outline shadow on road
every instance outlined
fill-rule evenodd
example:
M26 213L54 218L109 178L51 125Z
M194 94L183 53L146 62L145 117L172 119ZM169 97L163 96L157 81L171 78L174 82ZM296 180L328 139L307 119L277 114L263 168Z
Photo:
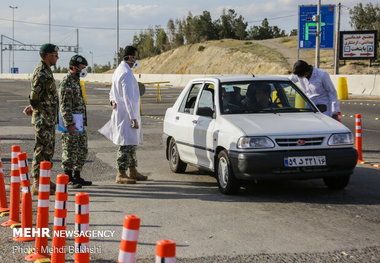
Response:
M144 182L139 182L135 185L117 185L93 186L85 190L93 197L97 198L102 197L154 199L197 199L216 202L255 202L292 203L296 202L303 203L332 204L356 204L375 205L380 204L380 170L362 167L357 167L355 173L351 178L350 184L343 190L331 190L326 187L321 179L309 180L284 180L260 182L256 184L252 183L247 183L243 186L238 195L234 196L227 196L220 193L215 182L199 182L200 178L197 178L198 182L186 181L164 180L151 180ZM207 175L192 172L198 177ZM193 176L189 174L189 180Z

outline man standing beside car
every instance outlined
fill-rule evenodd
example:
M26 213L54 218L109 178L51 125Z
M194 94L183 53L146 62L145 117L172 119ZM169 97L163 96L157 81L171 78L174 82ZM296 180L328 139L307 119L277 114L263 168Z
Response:
M112 77L112 85L110 93L110 99L113 110L110 121L105 124L99 131L103 135L119 147L117 154L117 164L118 170L115 182L121 184L134 184L138 180L147 180L147 176L140 174L137 170L137 160L136 153L137 145L142 144L143 137L142 132L140 110L140 93L138 83L133 74L132 68L137 67L138 50L132 46L126 46L123 53L123 60L116 69Z
M313 67L306 62L302 60L298 60L293 67L293 73L290 77L291 81L300 83L302 89L314 104L322 104L326 105L327 109L324 114L333 118L337 120L340 109L339 102L337 98L337 93L335 88L328 73L318 68Z

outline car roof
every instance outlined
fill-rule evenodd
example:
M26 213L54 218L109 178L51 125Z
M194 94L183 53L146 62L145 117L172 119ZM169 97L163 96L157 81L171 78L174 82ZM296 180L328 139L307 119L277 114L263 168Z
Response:
M201 78L194 79L192 80L193 82L198 81L216 81L225 82L244 81L258 81L262 80L273 81L290 81L288 77L283 76L271 75L220 75L218 76L212 76Z

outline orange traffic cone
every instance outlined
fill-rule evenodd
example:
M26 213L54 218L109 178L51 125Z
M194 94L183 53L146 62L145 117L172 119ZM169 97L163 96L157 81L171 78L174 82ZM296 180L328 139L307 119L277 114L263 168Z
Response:
M49 216L49 205L50 187L51 163L47 161L40 162L39 192L38 195L37 220L36 226L40 231L44 228L48 228ZM39 235L35 239L35 243L34 252L26 256L25 259L27 261L35 261L47 258L49 257L47 252L48 250L48 236Z
M4 177L3 170L1 155L1 150L0 153L0 217L4 217L9 215L9 210L7 198L6 193Z
M89 242L89 238L85 234L89 229L89 193L77 193L75 199L75 229L80 231L77 237L75 237L75 248L74 263L90 263Z
M21 227L23 230L32 228L32 198L30 188L30 183L28 167L27 158L27 154L24 152L18 154L18 161L19 171L21 179L22 193L22 212ZM18 237L14 237L13 240L16 241L31 241L35 239L32 237L25 237L22 236Z
M355 148L357 149L358 153L358 158L357 163L363 163L362 144L362 127L361 114L355 114L355 135L356 133Z
M141 221L139 217L134 215L127 215L124 219L124 223L119 251L118 263L136 263L136 254L138 238L140 225L140 221Z
M65 263L65 252L64 254L66 243L66 237L64 233L63 233L66 229L66 219L67 213L66 204L68 197L68 189L67 185L69 181L69 176L65 174L61 174L57 176L56 182L55 203L54 224L53 228L55 232L59 232L61 234L53 236L52 246L51 263Z
M169 240L161 240L156 242L156 263L175 263L176 261L176 245L173 241Z
M1 224L3 226L20 226L20 215L19 217L20 209L20 181L18 163L17 155L21 151L21 147L17 145L13 145L12 147L11 154L11 178L10 201L10 207L9 220Z

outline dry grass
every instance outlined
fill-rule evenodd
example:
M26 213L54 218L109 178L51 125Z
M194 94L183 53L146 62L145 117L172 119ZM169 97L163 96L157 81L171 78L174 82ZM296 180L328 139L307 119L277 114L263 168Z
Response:
M277 43L276 49L267 47L264 42L254 41L226 39L211 41L190 45L186 45L151 58L144 59L140 61L140 66L135 73L160 74L288 74L291 67L284 57L282 52L292 50L291 56L295 59L297 58L297 36L274 39L273 41ZM372 68L368 68L368 61L346 61L344 65L341 60L340 74L380 74L380 63L374 63ZM334 72L334 50L329 50L321 49L320 58L320 67L330 73ZM315 50L299 50L299 59L304 60L313 65L315 61Z

